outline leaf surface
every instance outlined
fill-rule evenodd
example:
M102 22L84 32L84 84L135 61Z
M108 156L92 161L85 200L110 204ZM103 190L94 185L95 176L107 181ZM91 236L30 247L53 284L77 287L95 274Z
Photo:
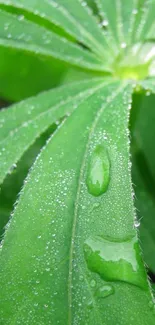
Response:
M83 67L87 68L91 70L104 70L104 63L88 51L83 49L79 46L72 43L65 38L59 36L51 31L46 30L44 27L41 27L36 24L25 19L24 21L19 17L6 12L1 10L0 13L0 45L9 48L13 48L22 50L27 53L27 52L31 52L35 55L41 55L45 57L55 58L69 63L76 66ZM105 69L109 71L109 67L105 68Z
M120 0L96 0L97 6L98 4L99 11L103 19L103 26L107 27L107 31L109 31L115 40L116 43L119 49L122 48L120 47L125 48L127 45L131 43L132 33L133 33L134 25L138 8L137 7L137 1L133 0L128 1Z
M95 53L100 57L106 57L106 60L111 60L108 54L110 50L109 45L105 36L101 31L98 24L95 18L88 7L83 5L79 0L76 0L73 2L61 0L57 0L49 1L45 0L41 1L37 0L27 0L15 0L7 2L3 0L1 0L0 4L15 6L17 8L23 9L36 15L51 22L64 29L67 33L86 46L91 49L91 51Z
M90 95L94 88L99 86L101 82L100 77L96 80L85 81L62 87L39 95L14 105L8 109L0 112L0 124L1 128L0 141L0 163L1 167L0 174L0 182L2 182L7 173L12 169L15 163L19 160L22 155L41 133L43 133L48 127L62 118L67 114L72 112L76 107L78 102Z
M36 161L27 179L14 213L11 223L6 233L1 253L1 290L0 309L2 325L19 323L38 324L38 319L41 325L50 323L64 325L76 324L81 325L89 324L106 325L116 324L116 318L119 325L146 324L153 325L155 320L151 305L151 296L146 279L146 275L137 244L136 231L133 226L135 216L132 198L132 192L130 176L128 138L128 122L131 99L132 86L115 82L109 86L104 85L81 103L74 112L61 126L49 141ZM98 154L98 145L109 160L109 181L100 196L88 192L87 183L87 175L92 154ZM108 249L110 268L109 278L106 277L106 269L99 258L98 253L89 255L92 243L98 245L104 241L103 251L101 255ZM92 176L98 187L100 171L108 164L101 165L100 157L96 158L97 169ZM101 268L92 271L89 264L95 256L101 263ZM132 255L127 253L120 264L120 256L127 246ZM88 252L85 248L90 245ZM117 252L113 258L113 251ZM109 249L112 244L113 250Z
M144 255L145 261L150 270L155 271L155 263L154 259L155 249L155 206L154 202L155 190L155 176L154 167L155 163L154 140L154 131L155 109L155 95L151 94L150 89L150 82L146 81L141 83L148 89L146 90L147 96L144 93L135 95L133 110L133 116L132 121L133 120L131 132L132 140L133 170L133 182L135 185L135 203L137 208L137 212L139 217L140 234L140 238ZM153 83L152 86L153 89Z
M37 156L42 148L46 143L48 139L56 129L56 125L52 125L45 133L40 136L30 148L26 151L18 162L15 167L6 177L2 185L1 184L0 197L0 203L1 201L0 208L0 240L1 240L5 231L5 227L7 224L9 220L19 193L22 187L23 187L24 181L27 175Z
M143 41L148 38L153 38L152 35L153 30L155 25L154 17L155 5L155 1L153 0L148 0L146 1L142 0L141 2L143 3L142 7L140 9L140 17L138 29L136 30L135 37L136 35L135 39Z
M61 81L66 70L66 66L58 60L52 59L46 59L46 60L41 57L37 57L32 54L34 53L25 53L19 50L1 47L0 50L0 97L12 102L22 100L28 97L33 96L42 91L50 89L59 85L60 81Z

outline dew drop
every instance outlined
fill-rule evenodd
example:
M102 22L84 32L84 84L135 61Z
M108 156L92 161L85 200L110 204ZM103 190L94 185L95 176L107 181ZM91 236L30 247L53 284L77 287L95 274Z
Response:
M96 282L93 278L90 283L90 285L93 289L96 285Z
M87 305L88 309L92 309L93 307L93 301L91 300L89 300Z
M135 15L139 14L138 13L138 10L137 9L133 9L132 13Z
M150 301L149 304L150 309L153 310L154 309L154 305L153 301Z
M43 305L45 306L43 307L48 308L48 305L46 304Z
M110 176L110 163L107 151L103 145L98 145L92 154L89 165L88 169L87 178L87 185L89 193L96 197L102 195L107 189L109 184Z
M83 282L84 278L81 274L79 278L81 282L82 280Z
M13 164L10 169L9 172L10 175L17 167L17 164Z
M87 239L84 244L84 252L87 265L90 271L94 272L100 275L100 277L106 281L121 281L129 283L135 285L144 289L147 287L147 281L146 274L140 254L138 245L137 238L135 237L127 241L117 242L119 241L110 241L101 237L97 236L96 237Z
M127 45L124 41L121 45L122 50L123 49L127 47Z
M109 296L110 295L114 294L114 287L108 284L106 285L105 285L99 288L95 294L96 297L100 298L104 298Z
M18 18L19 22L20 21L24 20L24 15L19 15Z
M108 26L108 24L109 24L107 20L103 20L101 23L101 26L105 26L104 27Z
M146 96L150 96L151 95L151 91L148 90L146 93Z
M138 228L140 225L140 221L139 220L135 220L134 224L135 228Z

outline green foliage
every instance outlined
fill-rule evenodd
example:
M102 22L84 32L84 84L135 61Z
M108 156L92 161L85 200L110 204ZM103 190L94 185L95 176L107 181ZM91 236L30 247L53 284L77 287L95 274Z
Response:
M154 18L155 0L131 0L89 0L85 2L78 0L0 0L0 93L2 97L15 103L0 112L0 181L1 185L0 234L2 239L0 251L0 317L2 325L34 324L47 325L116 325L155 325L154 293L146 271L155 272L154 252L155 230L154 223L155 201L154 196L155 176L154 167L155 161L154 144L155 67ZM134 201L133 185L136 196Z

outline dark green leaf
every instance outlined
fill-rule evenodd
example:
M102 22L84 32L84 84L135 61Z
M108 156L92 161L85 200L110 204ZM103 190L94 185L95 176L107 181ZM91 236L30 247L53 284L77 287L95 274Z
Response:
M134 96L134 103L132 117L132 144L133 166L133 182L135 185L135 201L140 222L140 236L142 247L144 254L145 261L149 268L153 271L155 271L155 262L154 258L155 250L155 205L154 201L155 193L155 172L154 168L155 164L154 137L155 106L155 96L151 94L147 89L147 97L143 94L138 94ZM150 87L151 82L145 82L141 83L147 87L149 84L149 89L154 86Z

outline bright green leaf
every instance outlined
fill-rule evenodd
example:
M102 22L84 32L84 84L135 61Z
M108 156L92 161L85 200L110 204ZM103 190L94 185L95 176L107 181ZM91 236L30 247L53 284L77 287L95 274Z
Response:
M26 20L21 20L21 18L1 10L0 13L0 45L9 48L13 48L22 50L25 52L31 52L35 55L40 55L53 58L53 57L77 66L87 68L91 70L110 70L109 67L104 69L104 61L103 63L92 54L86 50L82 49L82 47L73 44L73 43L62 37L61 37L54 33L46 30L46 29Z
M76 107L78 102L82 101L94 91L95 87L100 87L101 78L93 81L86 81L78 83L41 94L36 97L27 100L13 106L9 109L0 112L0 124L1 128L0 141L0 163L1 167L0 172L0 182L2 182L7 173L11 171L16 163L22 155L41 133L42 133L51 125L59 120L67 114L72 112Z
M145 1L143 0L143 4L141 12L141 19L140 19L138 28L136 31L136 35L135 39L143 41L144 40L149 38L153 38L151 36L152 30L153 32L153 28L155 25L154 19L155 5L155 1L153 0L149 0ZM155 34L154 35L155 37Z
M43 1L37 0L16 0L8 1L0 0L0 3L13 6L26 10L51 22L62 28L69 34L76 38L80 42L92 50L97 56L102 57L106 57L106 61L110 61L109 52L110 51L107 39L101 30L92 14L90 12L90 8L87 10L86 6L82 5L79 0L75 0L73 2L66 0L55 0L51 1L41 0Z
M155 317L151 308L151 297L137 244L136 230L134 228L134 220L135 214L133 204L129 162L128 133L128 121L132 87L117 83L102 87L86 99L64 123L50 140L38 158L27 179L14 213L11 223L6 233L4 242L1 252L1 290L0 309L2 325L11 323L44 324L73 324L84 325L88 324L107 325L115 324L116 320L119 325L145 324L154 325ZM88 193L86 179L89 161L96 147L101 144L106 148L110 161L110 175L109 184L106 192L98 197ZM107 242L106 250L110 254L108 258L111 264L108 278L104 276L107 263L104 259L105 250L101 253L100 266L93 273L87 266L87 257L91 258L90 249L95 253L95 246L90 247L87 252L85 245L94 245L103 240ZM114 258L110 246L116 242L118 249ZM114 268L118 271L119 265L116 261L121 257L123 262L116 278ZM98 277L102 270L102 278Z
M23 51L12 49L5 48L1 46L0 49L0 96L10 101L16 101L23 100L24 98L36 95L38 92L50 89L58 85L61 81L66 70L66 66L58 60L52 59L45 59L41 57L37 57L32 54L34 53L23 53Z
M134 27L134 23L136 19L137 9L137 4L135 0L126 1L122 0L95 0L98 6L100 14L101 14L103 20L102 25L106 27L107 29L111 34L115 40L115 41L120 49L126 48L127 45L130 44Z
M9 220L15 203L18 197L18 193L19 193L23 185L25 179L29 171L30 167L31 167L40 151L45 144L47 140L52 134L56 128L56 125L52 125L47 131L38 138L35 142L24 154L20 160L17 164L17 166L12 170L11 174L8 174L3 183L1 186L0 195L0 203L1 201L0 208L0 241L1 239L3 234L5 230L4 226L5 227Z

